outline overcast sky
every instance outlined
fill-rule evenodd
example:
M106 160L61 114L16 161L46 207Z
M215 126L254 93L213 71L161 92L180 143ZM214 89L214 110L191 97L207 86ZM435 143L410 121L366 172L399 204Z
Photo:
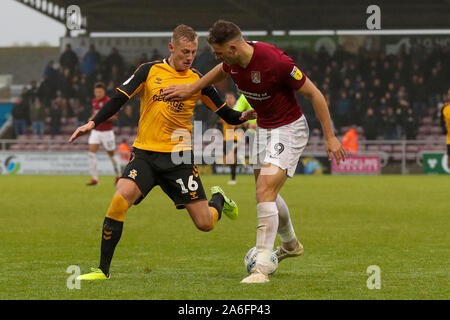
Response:
M26 44L37 45L43 42L45 42L53 46L59 46L59 38L65 34L65 25L54 20L35 10L13 0L1 0L0 21L1 29L3 30L0 39L0 47L6 47L16 45L22 45Z

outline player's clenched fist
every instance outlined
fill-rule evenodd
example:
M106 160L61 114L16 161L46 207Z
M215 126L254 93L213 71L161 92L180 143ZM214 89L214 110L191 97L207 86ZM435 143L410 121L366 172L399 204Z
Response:
M69 142L73 142L75 140L79 137L88 133L95 127L95 123L93 121L89 121L88 123L82 126L78 127L72 135L69 140Z

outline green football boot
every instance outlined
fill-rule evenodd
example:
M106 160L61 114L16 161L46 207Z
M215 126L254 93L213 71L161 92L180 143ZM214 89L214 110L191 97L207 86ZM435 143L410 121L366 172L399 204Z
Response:
M237 219L238 215L238 209L237 205L232 199L228 197L222 189L218 186L214 186L210 189L211 193L211 197L212 196L217 193L219 193L223 196L224 200L224 204L223 206L222 213L223 213L233 220Z
M101 269L97 268L91 268L91 272L86 274L81 275L77 277L77 280L105 280L110 278L110 276L109 275L105 275Z

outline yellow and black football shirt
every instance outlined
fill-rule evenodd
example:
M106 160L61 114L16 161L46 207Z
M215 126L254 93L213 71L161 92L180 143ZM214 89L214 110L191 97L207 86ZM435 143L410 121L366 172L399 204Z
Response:
M444 123L445 124L447 133L446 140L447 145L450 145L450 104L448 104L443 107L442 112Z
M198 100L200 100L214 112L225 105L214 87L210 86L196 93L187 100L177 101L169 101L161 95L162 90L171 85L180 85L191 84L197 81L201 76L194 68L181 72L174 70L168 63L166 59L147 63L141 65L130 78L116 89L130 98L140 92L140 116L137 135L133 147L145 150L161 152L175 152L192 149L191 140L192 125L191 119Z

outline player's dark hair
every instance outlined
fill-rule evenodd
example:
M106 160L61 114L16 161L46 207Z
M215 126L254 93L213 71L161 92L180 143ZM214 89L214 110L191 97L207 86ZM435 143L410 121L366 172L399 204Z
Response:
M184 38L189 41L195 41L198 37L198 36L192 27L188 26L184 24L180 24L174 29L172 37L172 42L178 41L182 38Z
M208 43L221 45L237 37L243 37L240 28L235 24L229 21L223 20L217 20L209 30L209 34L207 38Z
M106 87L104 83L102 82L96 82L94 85L94 89L100 88L106 90Z

